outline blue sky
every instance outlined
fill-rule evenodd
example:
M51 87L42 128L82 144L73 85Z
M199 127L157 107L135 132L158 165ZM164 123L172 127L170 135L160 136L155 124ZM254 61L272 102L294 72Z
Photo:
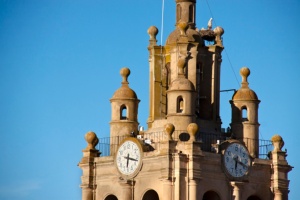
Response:
M132 70L129 79L131 88L135 90L141 102L139 108L139 123L145 127L148 114L148 53L147 48L149 37L146 30L152 25L158 26L161 34L161 14L162 0L129 0L125 1L83 0L0 0L0 89L1 93L0 104L0 148L0 200L26 200L81 199L80 182L81 171L77 166L86 145L84 134L91 130L96 132L99 137L109 136L110 106L109 100L120 85L121 79L119 72L122 67L127 66ZM214 17L214 26L222 26L226 32L223 36L224 45L221 81L221 89L239 88L241 79L239 73L241 67L246 66L250 68L249 87L255 91L261 101L259 110L260 134L261 139L269 139L275 134L280 134L285 141L285 147L288 151L288 163L296 168L289 174L290 184L290 200L298 199L297 191L300 185L300 169L299 149L300 134L298 122L300 91L299 87L300 27L300 2L296 0L281 1L239 0L222 1L212 0L197 0L197 28L206 27L209 18ZM165 0L164 24L162 45L174 27L175 21L175 4L173 0ZM230 101L232 93L221 93L221 115L223 126L227 127L231 120Z

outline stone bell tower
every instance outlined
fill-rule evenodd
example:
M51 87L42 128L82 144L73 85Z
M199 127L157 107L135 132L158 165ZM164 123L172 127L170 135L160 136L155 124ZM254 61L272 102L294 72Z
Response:
M185 63L184 73L186 78L192 83L195 89L195 100L189 105L193 110L193 117L196 123L201 126L203 131L210 132L221 131L221 120L219 111L220 101L220 77L221 53L223 49L222 40L221 36L223 35L224 31L221 27L217 27L212 31L211 19L207 28L199 31L196 27L195 18L196 4L196 0L176 0L176 28L167 38L165 46L158 46L156 38L158 31L157 27L152 26L147 30L150 37L148 49L149 50L150 82L150 100L148 124L148 128L155 130L163 128L164 121L169 114L170 108L170 103L168 94L173 81L177 80L179 68L177 66L179 60L184 59ZM205 40L213 42L213 45L205 46Z

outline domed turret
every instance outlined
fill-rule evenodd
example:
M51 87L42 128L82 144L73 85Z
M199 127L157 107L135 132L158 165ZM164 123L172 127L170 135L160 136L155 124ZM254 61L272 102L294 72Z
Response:
M169 122L174 123L176 122L176 130L185 130L187 126L195 120L195 103L194 105L195 97L195 88L192 82L187 79L184 74L184 68L186 64L186 58L180 58L177 63L178 69L178 78L172 81L170 88L167 92L168 98L168 113L167 118Z
M127 68L122 68L120 72L122 78L121 87L115 92L113 96L110 100L111 104L111 109L112 113L111 115L110 130L111 140L114 140L118 136L125 136L129 135L133 132L137 133L138 129L138 121L137 117L138 113L138 105L140 101L137 97L136 93L129 87L128 78L130 74L130 70ZM115 149L111 149L112 155L115 151Z
M241 88L235 92L233 96L231 101L230 101L232 109L232 121L231 125L232 129L232 132L236 138L244 142L248 149L252 157L258 157L258 142L259 136L258 138L259 133L258 112L258 108L260 101L257 96L255 92L249 88L249 84L247 79L250 74L250 70L246 67L242 67L240 71L242 78Z

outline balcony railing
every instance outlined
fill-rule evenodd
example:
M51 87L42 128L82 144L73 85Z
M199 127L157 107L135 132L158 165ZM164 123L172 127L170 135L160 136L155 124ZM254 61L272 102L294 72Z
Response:
M216 144L220 144L229 138L227 137L225 133L216 133L198 132L196 136L196 141L201 142L200 145L202 150L208 152L216 152ZM116 150L119 145L122 141L124 139L129 136L118 136L116 137L108 137L100 138L99 141L98 148L101 153L101 156L107 156L111 155L110 152L112 148ZM272 142L269 140L256 140L248 138L244 138L241 140L247 146L254 144L258 144L259 150L259 159L268 159L268 154L272 149ZM144 141L151 141L152 144L158 146L161 141L166 141L167 135L163 132L152 132L150 133L146 133L142 136ZM185 142L190 139L190 135L185 131L174 131L172 137L174 141L180 141Z

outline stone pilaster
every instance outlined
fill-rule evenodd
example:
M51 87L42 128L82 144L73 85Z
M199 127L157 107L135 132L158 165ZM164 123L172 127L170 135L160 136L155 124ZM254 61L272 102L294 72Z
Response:
M88 132L85 136L85 140L86 140L88 144L86 148L87 149L82 150L83 154L83 156L81 160L78 165L82 170L82 175L81 180L82 184L80 186L82 189L82 200L94 200L95 193L96 187L96 171L95 158L100 156L100 153L95 147L98 143L99 140L94 132Z
M242 191L244 183L245 182L239 182L234 181L230 182L230 183L233 188L232 195L232 200L241 200L243 199L242 195Z
M134 197L134 188L135 182L132 180L124 180L126 181L121 181L120 184L122 188L122 195L120 196L120 200L132 200L136 199Z
M289 165L287 161L286 160L287 153L286 152L281 150L284 144L284 142L280 135L275 135L271 138L274 148L274 150L270 153L270 157L272 161L272 176L271 180L272 186L271 184L273 195L274 193L274 200L288 200L289 187L288 172L292 170L293 167Z

